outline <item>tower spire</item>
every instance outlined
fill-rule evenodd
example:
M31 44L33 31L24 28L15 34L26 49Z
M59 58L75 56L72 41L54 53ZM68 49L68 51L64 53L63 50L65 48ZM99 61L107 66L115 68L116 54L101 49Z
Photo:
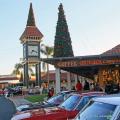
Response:
M29 13L28 16L27 25L25 26L37 26L35 24L34 11L33 13L32 3L30 3Z
M44 35L40 32L35 23L34 13L33 12L32 3L30 3L29 14L28 13L28 18L25 30L24 31L20 38L22 44L23 43L24 43L31 40L32 42L32 40L35 41L39 41L40 42L43 36Z

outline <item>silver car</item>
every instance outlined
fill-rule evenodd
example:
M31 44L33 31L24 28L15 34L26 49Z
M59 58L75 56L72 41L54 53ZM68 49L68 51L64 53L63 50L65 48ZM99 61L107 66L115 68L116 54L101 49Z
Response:
M74 119L75 120L120 120L120 97L116 97L106 96L108 97L103 97L93 98L80 112Z

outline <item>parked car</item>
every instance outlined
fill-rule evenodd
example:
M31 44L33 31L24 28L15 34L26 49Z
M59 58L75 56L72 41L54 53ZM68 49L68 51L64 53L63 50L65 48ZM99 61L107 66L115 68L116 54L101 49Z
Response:
M16 108L18 112L19 111L22 111L34 109L44 108L48 107L52 107L60 105L65 99L69 97L71 93L76 93L76 91L72 90L70 91L63 91L55 95L49 99L41 103L34 104L30 103L32 104L27 104L21 105Z
M3 94L7 97L10 97L11 94L12 96L14 92L15 92L13 88L7 87L9 88L5 88L4 91L5 94Z
M104 93L102 92L90 92L86 93L74 94L72 95L57 107L50 107L41 109L37 109L26 111L19 113L15 114L11 120L62 120L71 119L75 117L84 106L85 105L86 105L89 100L94 97L104 95Z
M120 97L114 97L116 96L110 97L112 96L106 96L108 97L92 98L94 99L90 101L80 112L74 119L75 120L120 120Z
M5 92L2 90L0 90L0 96L4 95Z
M14 90L13 95L22 95L22 86L17 86L14 88L12 89Z
M12 95L22 95L22 87L20 86L18 86L14 88L9 87L4 89L5 95L7 97L11 96Z

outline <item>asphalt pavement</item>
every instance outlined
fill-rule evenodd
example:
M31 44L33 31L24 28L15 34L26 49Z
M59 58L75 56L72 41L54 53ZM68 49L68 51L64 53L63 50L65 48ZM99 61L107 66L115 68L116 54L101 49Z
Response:
M13 102L3 96L0 96L0 120L10 120L13 115L16 111L15 104L14 106Z
M27 104L31 104L32 103L20 96L16 96L18 97L12 97L8 99L10 100L14 103L15 107L17 107L21 105Z

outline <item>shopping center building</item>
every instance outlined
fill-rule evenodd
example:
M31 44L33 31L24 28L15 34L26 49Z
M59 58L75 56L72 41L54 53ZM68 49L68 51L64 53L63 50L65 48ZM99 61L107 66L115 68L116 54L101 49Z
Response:
M113 48L99 55L80 56L72 57L63 57L56 58L42 59L42 61L46 62L55 66L56 68L57 69L61 69L56 71L56 75L57 74L59 75L56 77L60 76L60 70L62 70L69 71L67 72L73 73L77 75L82 76L86 78L92 79L95 83L96 82L100 84L100 87L104 88L106 81L112 81L116 83L120 82L120 45L118 45ZM57 80L58 78L56 78L56 82Z

